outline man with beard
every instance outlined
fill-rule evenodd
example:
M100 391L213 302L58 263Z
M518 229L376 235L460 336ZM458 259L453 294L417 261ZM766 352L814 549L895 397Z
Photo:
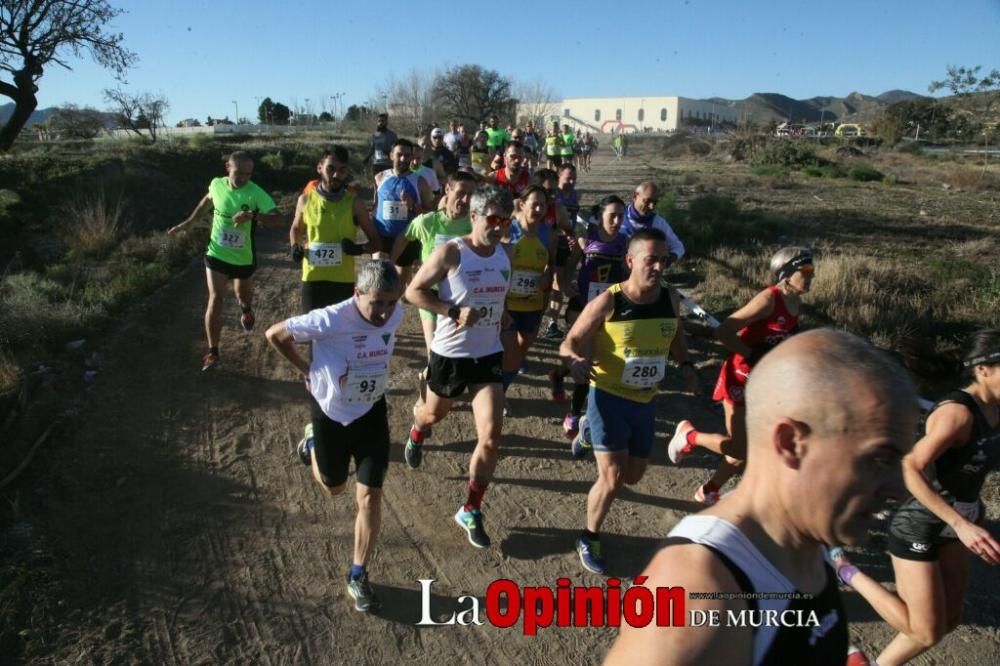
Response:
M390 155L393 146L398 138L395 132L387 127L388 113L380 113L377 117L376 131L370 137L370 147L369 151L364 159L364 163L372 162L372 174L377 174L392 167Z
M373 216L376 230L380 238L382 252L387 254L395 244L396 237L402 234L413 219L420 213L431 209L433 194L426 180L411 171L414 145L406 139L400 139L395 142L390 153L392 167L375 175L375 208ZM411 242L395 262L405 284L410 272L410 268L419 255L419 245Z

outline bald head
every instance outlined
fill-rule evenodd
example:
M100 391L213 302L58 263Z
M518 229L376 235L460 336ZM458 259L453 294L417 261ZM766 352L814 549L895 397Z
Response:
M866 409L887 410L893 413L915 413L917 397L911 380L900 365L866 341L846 332L830 329L817 329L790 338L778 346L755 367L746 388L747 422L748 434L766 428L777 419L787 417L809 424L815 434L823 436L845 434L864 426Z
M639 196L646 195L655 197L658 192L657 185L651 181L644 181L637 185L634 191L634 195Z
M634 192L633 199L633 206L640 215L646 216L655 213L656 207L659 200L659 190L655 183L651 181L644 181L637 186Z
M747 461L743 483L754 500L771 508L788 530L816 543L859 544L867 539L873 514L889 496L898 496L903 492L900 461L913 445L917 421L916 393L909 378L900 366L862 339L841 331L821 329L797 335L783 342L754 367L746 389Z

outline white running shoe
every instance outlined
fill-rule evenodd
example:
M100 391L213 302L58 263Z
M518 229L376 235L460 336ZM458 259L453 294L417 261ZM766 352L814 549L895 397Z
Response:
M687 440L687 433L694 429L690 421L686 420L682 420L677 425L674 434L668 443L667 454L672 463L678 465L683 458L687 456L690 452Z

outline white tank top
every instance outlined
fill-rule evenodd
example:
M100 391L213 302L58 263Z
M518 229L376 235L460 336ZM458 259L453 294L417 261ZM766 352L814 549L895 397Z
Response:
M497 245L490 256L482 257L469 248L459 237L448 242L458 247L460 254L459 266L439 284L439 298L458 307L472 307L479 311L480 318L473 327L460 327L448 316L438 316L435 333L430 349L438 355L451 358L481 358L502 351L500 336L501 322L510 274L510 263L507 253Z

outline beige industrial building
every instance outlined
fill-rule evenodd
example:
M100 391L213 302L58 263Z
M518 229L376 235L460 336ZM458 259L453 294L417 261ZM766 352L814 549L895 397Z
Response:
M727 104L696 100L675 96L655 97L570 98L547 105L545 119L548 124L556 119L575 128L609 133L621 131L628 132L673 131L685 126L717 127L723 123L738 123L737 109ZM532 115L531 109L537 109L539 105L521 105L518 110L518 117Z

